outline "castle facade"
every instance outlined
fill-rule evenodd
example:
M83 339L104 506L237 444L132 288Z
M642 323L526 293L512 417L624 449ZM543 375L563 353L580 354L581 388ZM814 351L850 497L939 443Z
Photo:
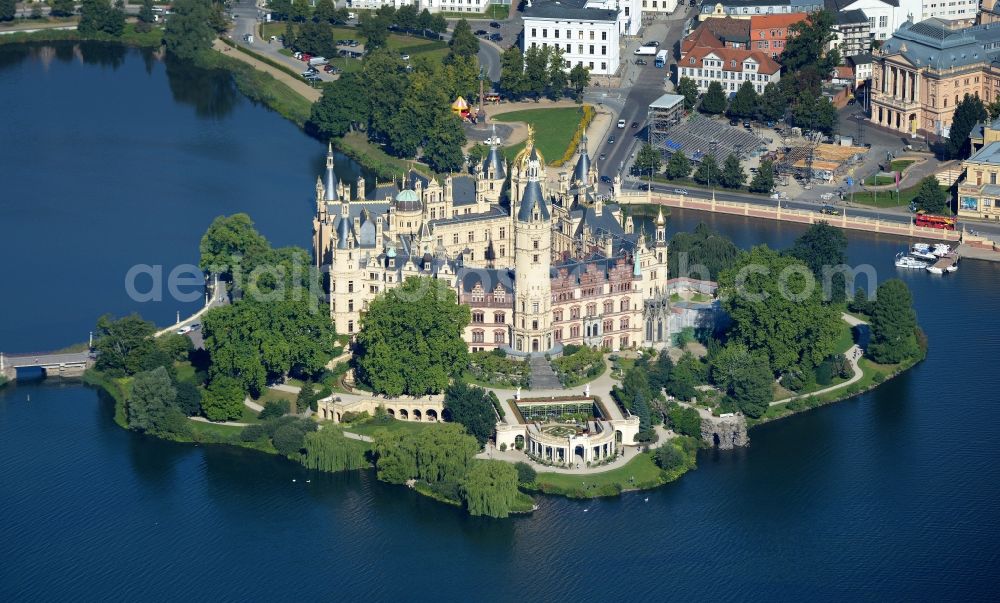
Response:
M505 161L496 144L468 175L449 175L442 181L411 172L403 183L377 184L369 195L362 177L353 189L335 178L332 148L328 151L325 175L317 179L313 249L316 266L328 270L329 311L338 333L352 335L360 329L362 317L372 299L414 275L445 279L455 289L459 302L470 306L472 320L463 333L471 351L502 349L514 355L557 353L567 344L598 346L614 351L638 347L663 347L670 342L665 221L660 213L653 233L634 232L633 222L612 200L621 183L616 177L610 195L599 194L599 177L587 154L584 140L574 169L548 181L544 159L530 136L525 148L510 162Z

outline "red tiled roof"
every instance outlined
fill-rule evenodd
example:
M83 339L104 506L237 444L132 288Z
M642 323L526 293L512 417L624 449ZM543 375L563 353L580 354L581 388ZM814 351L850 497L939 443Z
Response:
M721 39L743 42L749 39L750 29L750 25L746 19L736 19L727 16L723 18L711 17L704 20L700 26L708 28L713 34Z
M805 13L789 13L787 14L780 14L758 15L751 16L750 23L750 28L751 32L763 29L777 29L782 28L786 29L793 24L807 19L808 15Z
M722 42L709 31L707 27L701 25L693 32L682 41L681 48L682 56L693 48L697 47L718 48L724 46Z
M759 64L756 72L770 75L780 71L780 65L769 56L761 52L754 50L738 49L726 47L718 48L696 47L686 54L678 64L679 67L702 67L704 58L709 55L713 55L723 62L725 66L723 70L737 72L743 71L743 63L749 57ZM731 66L734 60L736 66ZM691 63L692 57L695 62Z
M849 66L840 65L835 68L835 77L842 79L854 79L854 70Z

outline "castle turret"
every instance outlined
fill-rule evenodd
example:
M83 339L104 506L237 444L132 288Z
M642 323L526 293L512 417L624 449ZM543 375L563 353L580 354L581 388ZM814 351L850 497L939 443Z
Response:
M477 199L486 203L499 203L502 188L507 175L507 171L494 124L492 136L490 142L490 150L476 170Z
M515 159L516 171L520 178L517 188L522 193L517 197L512 197L512 208L514 212L515 274L514 295L515 305L512 343L515 351L530 353L544 353L553 347L552 328L550 269L551 259L551 218L549 205L542 184L544 160L533 144L533 133L529 127L529 136L526 146Z
M338 187L339 187L334 168L334 159L332 147L332 143L329 143L326 159L326 168L324 184L324 190L325 192L324 199L329 202L338 200Z

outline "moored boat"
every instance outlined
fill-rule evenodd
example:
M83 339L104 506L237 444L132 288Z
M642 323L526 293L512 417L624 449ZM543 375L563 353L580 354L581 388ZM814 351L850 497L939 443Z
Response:
M906 255L901 252L896 255L895 266L900 268L917 269L925 268L929 265L927 263Z

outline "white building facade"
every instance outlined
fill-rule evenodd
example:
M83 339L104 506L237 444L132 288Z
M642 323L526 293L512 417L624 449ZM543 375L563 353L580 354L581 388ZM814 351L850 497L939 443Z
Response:
M403 6L414 5L420 11L426 8L430 13L443 12L449 12L486 13L495 0L347 0L347 7L357 9L376 9L388 5L397 9ZM504 2L495 2L500 5Z
M678 0L641 0L640 5L641 10L645 12L664 13L672 13L678 8Z
M632 35L628 32L634 28L637 33L642 18L629 10L629 18L625 18L625 8L614 9L596 8L581 3L576 7L569 3L545 2L534 2L523 11L523 19L522 52L532 47L557 47L562 51L567 70L579 64L589 69L592 75L613 75L620 67L620 35Z
M698 47L686 54L678 64L678 77L688 77L697 84L699 92L704 93L713 81L718 81L727 95L734 94L744 81L751 80L757 93L762 93L767 83L777 83L780 79L780 66L772 59L761 52L730 48L717 48L711 49Z

